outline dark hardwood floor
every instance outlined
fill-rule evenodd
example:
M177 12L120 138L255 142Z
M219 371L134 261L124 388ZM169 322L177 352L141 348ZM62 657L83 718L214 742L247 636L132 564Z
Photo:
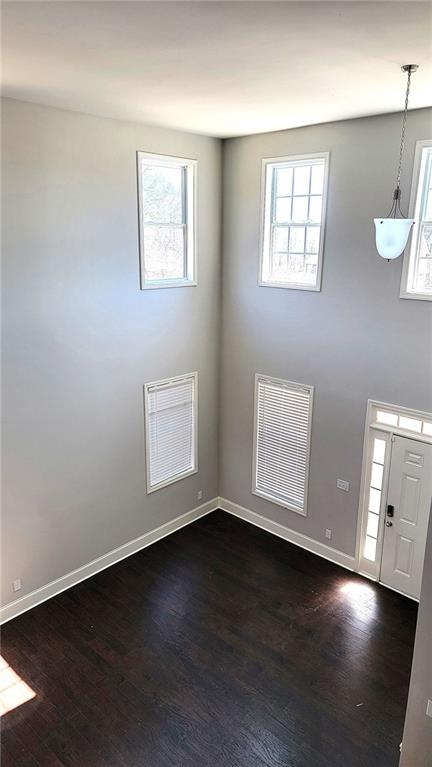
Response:
M3 716L2 767L309 767L397 767L403 727L416 618L416 604L226 514L217 511L11 621L3 629L2 656L36 694L34 698Z

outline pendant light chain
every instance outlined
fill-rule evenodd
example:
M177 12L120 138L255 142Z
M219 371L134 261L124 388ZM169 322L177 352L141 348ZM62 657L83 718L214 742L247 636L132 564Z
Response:
M402 71L407 73L407 82L404 111L402 125L399 159L397 172L396 185L393 194L393 203L388 216L374 219L376 235L376 246L380 256L390 261L399 257L403 252L408 241L410 231L414 223L414 218L408 218L402 213L400 205L401 197L401 174L404 149L408 107L411 79L411 74L417 71L419 65L413 64L406 64L401 67Z
M410 87L411 79L411 75L412 71L410 66L407 73L407 84L405 102L404 114L402 128L400 149L398 170L397 172L396 189L399 190L400 186L402 163L405 141L405 137L407 117L408 106Z

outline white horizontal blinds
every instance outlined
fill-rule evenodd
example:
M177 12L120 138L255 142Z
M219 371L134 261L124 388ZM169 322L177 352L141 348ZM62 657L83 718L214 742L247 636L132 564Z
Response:
M148 472L151 489L179 478L195 470L196 376L192 376L152 385L147 389L148 459L149 463Z
M256 451L255 472L256 492L300 512L304 512L306 501L306 490L310 447L309 443L312 395L312 388L257 376L256 387Z

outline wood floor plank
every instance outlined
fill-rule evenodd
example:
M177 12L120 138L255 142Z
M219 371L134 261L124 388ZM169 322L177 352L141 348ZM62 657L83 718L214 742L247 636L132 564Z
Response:
M264 767L397 767L407 695L416 619L415 603L361 578L223 512L217 511L11 621L3 629L3 657L35 692L35 698L3 716L2 764L18 767Z

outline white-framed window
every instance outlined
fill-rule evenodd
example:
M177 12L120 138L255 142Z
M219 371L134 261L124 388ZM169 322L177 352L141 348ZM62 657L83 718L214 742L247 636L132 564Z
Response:
M154 288L188 286L196 284L196 183L197 161L188 159L146 153L139 151L137 155L141 285L141 289Z
M144 384L147 494L197 472L197 424L198 374L194 372L186 375Z
M387 428L400 434L417 438L422 434L422 438L428 439L432 437L432 419L429 414L397 406L371 402L372 424L379 428Z
M264 159L262 173L262 196L260 262L259 285L264 286L320 291L321 281L329 159L329 152L323 152L318 154Z
M313 387L305 385L257 374L255 380L253 478L252 493L305 516L307 512L307 497L310 451L313 396Z
M363 563L369 573L375 573L379 541L381 533L383 503L386 497L385 492L387 482L388 466L388 456L391 434L384 432L376 431L375 433L371 432L369 436L368 455L368 462L366 468L366 480L367 486L365 495L364 524L362 539L361 558L367 561Z
M432 140L417 141L414 164L409 211L409 216L414 218L410 247L406 250L404 258L400 297L424 300L432 300Z

